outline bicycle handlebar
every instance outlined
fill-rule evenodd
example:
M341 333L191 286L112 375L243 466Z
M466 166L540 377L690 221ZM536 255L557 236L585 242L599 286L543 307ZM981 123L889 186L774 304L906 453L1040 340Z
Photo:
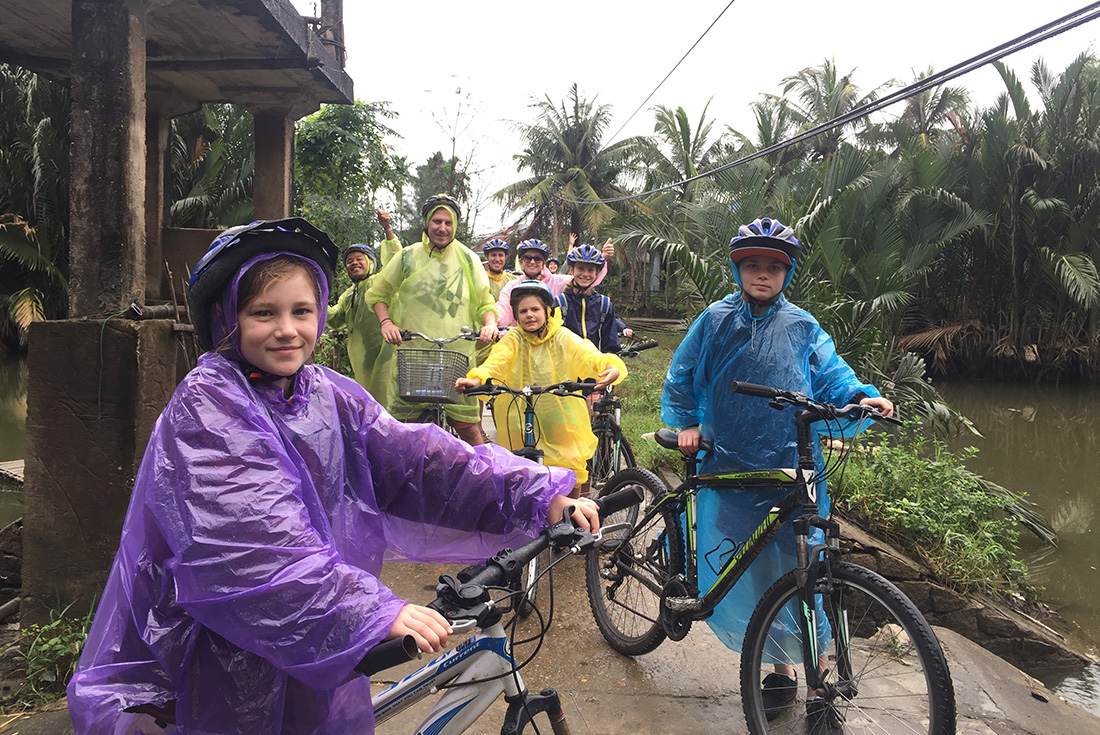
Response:
M543 530L536 539L514 550L505 549L487 561L485 565L467 581L459 583L449 574L441 575L439 584L436 589L437 598L428 606L445 614L480 607L487 597L486 587L501 587L522 576L526 564L548 547L567 548L574 554L593 546L598 541L590 532L576 527L571 520L571 506L559 522ZM411 634L400 638L383 641L370 649L355 669L359 673L369 676L419 657L420 653ZM639 488L630 487L595 500L601 518L640 503L644 498Z
M636 356L639 352L657 347L660 345L656 340L649 340L636 344L622 346L617 354L621 356L631 357Z
M480 386L467 387L464 391L465 395L476 395L494 396L502 394L507 394L515 396L529 396L548 394L567 396L582 397L593 391L594 384L571 381L565 381L546 386L532 385L518 389L512 388L504 384L495 382L490 377Z
M766 386L742 382L734 381L730 388L736 393L769 399L779 404L788 404L818 413L824 418L835 418L866 417L873 420L900 425L904 423L896 418L884 416L877 407L865 404L849 404L840 408L829 404L816 401L801 393L781 390Z
M438 345L447 344L462 339L470 341L476 341L479 337L479 332L471 330L469 327L462 327L460 334L447 338L434 338L421 333L409 330L401 330L400 334L402 341L414 339L418 339L434 343Z

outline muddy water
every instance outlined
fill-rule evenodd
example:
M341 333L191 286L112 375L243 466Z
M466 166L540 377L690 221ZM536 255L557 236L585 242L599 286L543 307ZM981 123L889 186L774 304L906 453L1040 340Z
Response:
M1020 535L1024 558L1029 567L1031 582L1044 588L1043 597L1091 642L1093 653L1100 652L1100 522L1100 388L1073 386L1048 387L997 383L967 382L938 385L946 400L975 422L985 437L967 440L980 451L968 464L971 469L1008 488L1024 492L1059 534L1059 548L1050 550L1025 531ZM1100 716L1100 667L1094 666L1085 671L1050 676L1048 682L1064 696Z

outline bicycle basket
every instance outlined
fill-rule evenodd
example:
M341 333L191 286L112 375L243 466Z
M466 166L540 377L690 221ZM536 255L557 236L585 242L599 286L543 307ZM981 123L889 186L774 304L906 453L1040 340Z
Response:
M458 403L459 396L454 387L456 380L465 377L468 370L468 357L463 353L452 350L406 348L398 350L398 393L401 400L420 403Z

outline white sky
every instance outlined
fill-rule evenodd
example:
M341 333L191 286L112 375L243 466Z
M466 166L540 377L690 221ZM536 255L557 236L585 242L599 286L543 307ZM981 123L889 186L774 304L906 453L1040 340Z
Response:
M609 135L618 129L726 6L729 0L683 0L678 3L558 0L550 3L519 3L502 0L391 2L344 0L347 70L354 81L357 100L385 100L401 116L391 124L404 137L396 143L397 152L419 165L437 149L449 153L456 114L460 119L455 153L461 158L473 157L481 189L488 194L522 177L511 158L522 146L509 121L534 122L531 101L546 97L560 104L575 81L583 96L613 107ZM1016 0L924 0L916 4L882 0L737 0L646 106L616 138L653 133L652 105L683 106L694 125L710 97L709 117L716 120L716 132L728 125L753 137L753 120L748 105L763 93L780 93L781 79L832 57L841 73L856 69L855 82L865 92L893 78L907 82L929 65L940 71L1086 5L1085 0L1049 0L1039 3ZM1027 86L1031 63L1040 56L1058 73L1083 50L1099 50L1100 22L1094 21L1005 59ZM998 74L989 65L952 83L970 90L974 102L988 106L1004 88ZM479 231L494 228L498 214L486 210L476 224ZM291 0L305 14L313 14L313 0Z

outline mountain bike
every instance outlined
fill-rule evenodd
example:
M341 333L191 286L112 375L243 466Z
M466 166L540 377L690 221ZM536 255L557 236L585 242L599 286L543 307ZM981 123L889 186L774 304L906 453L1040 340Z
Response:
M457 434L447 421L446 405L457 403L460 397L454 387L456 379L464 377L468 371L469 359L465 354L456 350L444 349L444 345L460 340L476 341L480 334L464 326L460 334L445 338L433 338L419 332L401 330L402 341L417 339L433 343L436 348L398 348L397 353L398 385L398 397L408 403L427 404L416 416L415 423L431 423L456 436Z
M510 585L528 562L551 548L559 550L554 566L570 555L587 552L603 535L603 528L596 536L575 526L567 513L562 521L544 530L535 540L514 550L504 549L481 566L471 567L455 575L441 574L434 601L428 605L442 614L451 622L454 634L480 628L468 641L446 652L371 698L377 725L431 694L442 692L432 710L414 732L441 735L458 735L474 723L502 693L507 704L501 735L519 735L537 714L546 714L555 735L568 735L569 729L557 692L549 688L536 695L529 693L518 670L528 662L518 664L513 656L515 620L504 624L500 597L494 600L492 594L503 590L508 598ZM374 646L357 670L369 676L420 656L411 635ZM598 500L601 516L620 511L642 500L633 489ZM552 622L553 602L552 594L550 616L535 638L540 643Z
M620 424L622 405L621 399L615 396L613 384L604 388L600 397L593 405L592 430L597 438L597 446L589 465L589 479L593 496L598 497L610 477L619 470L636 466L634 455L631 447L623 435ZM617 354L621 357L634 357L640 352L658 346L658 342L651 340L623 347Z
M536 413L536 404L540 396L545 395L583 397L585 391L591 389L591 385L572 381L567 381L546 386L534 385L516 389L494 381L490 377L480 386L466 388L465 395L478 396L487 396L494 400L501 395L511 395L523 403L523 445L519 447L507 447L515 454L542 465L544 458L544 451L538 448L538 419ZM518 588L517 608L522 617L526 617L534 608L537 594L538 580L549 559L537 557L530 562ZM507 426L497 426L497 441L502 442L509 436Z
M634 468L621 471L606 484L605 493L636 487L654 500L627 533L609 531L586 559L586 585L597 626L613 649L630 656L651 652L667 638L681 641L694 621L706 619L784 524L792 523L797 549L797 566L772 585L756 604L745 633L740 662L743 709L750 733L872 733L917 732L929 735L952 735L955 731L955 699L947 664L935 635L917 608L899 589L878 574L841 558L838 523L817 514L816 483L843 465L843 458L819 474L814 465L815 421L890 421L868 405L837 407L815 401L802 394L736 382L733 391L767 399L776 410L793 405L797 436L797 468L696 475L697 457L684 457L686 479L672 491L650 471ZM697 548L696 497L697 491L735 492L763 488L786 491L746 539L723 539L718 548ZM764 682L775 663L801 670L801 685ZM698 589L698 568L706 562L716 570L716 580L708 590ZM655 434L661 447L677 450L677 432L664 428ZM824 544L810 542L811 528L824 532ZM713 444L703 439L699 449L710 452Z

